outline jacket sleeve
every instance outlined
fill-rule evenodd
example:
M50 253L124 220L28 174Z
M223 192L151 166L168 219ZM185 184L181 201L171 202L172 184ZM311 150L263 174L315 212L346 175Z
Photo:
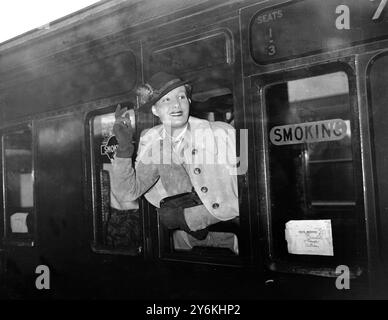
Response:
M135 168L133 168L132 162L132 158L116 158L112 160L112 169L111 184L112 192L119 202L124 202L136 200L138 198L150 189L157 181L159 177L158 168L156 164L150 163L144 164L141 159L141 155L145 153L143 149L144 144L140 140L138 154Z

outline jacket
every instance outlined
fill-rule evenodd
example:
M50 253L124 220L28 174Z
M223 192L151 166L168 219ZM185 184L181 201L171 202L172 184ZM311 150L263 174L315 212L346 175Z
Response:
M142 132L134 170L131 158L116 158L112 160L113 167L112 174L112 191L119 201L133 201L143 194L150 203L159 208L160 202L164 197L171 196L177 184L184 183L178 189L182 192L190 191L191 185L195 188L203 204L211 215L217 219L225 221L233 218L239 215L236 159L235 129L225 122L211 122L193 117L189 117L187 129L177 150L171 147L166 138L163 125L159 125ZM174 181L170 179L172 169L183 164L191 184L184 181Z

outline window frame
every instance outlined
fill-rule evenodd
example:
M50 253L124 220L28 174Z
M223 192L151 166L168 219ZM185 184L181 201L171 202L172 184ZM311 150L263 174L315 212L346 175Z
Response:
M93 138L94 140L93 122L95 117L98 116L115 112L117 104L113 105L110 105L87 113L85 118L86 154L87 163L86 170L87 170L86 174L88 183L88 187L86 191L88 195L89 202L91 205L88 211L91 211L92 217L88 219L88 223L91 223L90 242L91 250L95 253L101 254L120 255L136 257L140 257L144 256L146 248L145 243L144 217L142 205L142 201L138 200L139 206L140 218L142 222L141 230L142 232L142 241L143 243L141 251L136 251L132 249L118 248L120 249L111 248L107 245L100 244L98 239L99 235L98 226L98 221L97 216L101 213L99 208L100 196L98 192L99 188L97 185L99 180L97 176L95 161L96 160L96 156L94 152L94 145ZM120 103L122 107L128 107L132 105L129 101ZM132 108L135 110L135 115L136 131L138 125L136 108ZM137 137L137 131L134 136Z
M260 142L263 147L258 149L263 151L263 155L259 155L258 158L263 160L263 165L258 164L258 168L263 168L264 172L264 182L258 181L259 189L259 193L264 195L264 201L262 201L259 217L263 224L261 230L264 234L264 253L263 257L265 265L272 271L277 271L289 273L310 274L335 277L335 266L330 263L318 266L316 263L295 263L286 258L277 258L274 252L272 223L270 174L269 153L269 138L266 97L266 89L274 85L284 83L290 81L338 72L343 72L347 75L349 88L349 114L351 126L351 142L354 167L355 201L355 210L359 239L359 248L356 255L353 259L355 260L354 265L350 267L350 272L352 277L357 277L361 275L366 268L366 228L364 219L365 215L363 189L360 130L359 121L359 112L357 98L356 73L350 59L344 61L330 62L305 68L301 68L256 76L252 78L253 82L260 89L254 93L253 101L261 105L260 118L255 125L257 132L260 132Z
M381 185L381 177L378 173L378 166L377 159L378 155L376 149L376 135L375 131L376 125L374 110L376 106L373 100L373 96L375 92L372 80L372 73L375 68L375 62L381 59L388 59L388 51L385 50L373 55L368 59L366 65L366 90L368 109L370 113L369 115L370 137L372 165L372 177L375 203L374 204L375 208L376 224L377 233L376 231L377 243L379 256L378 260L385 268L388 264L388 256L385 250L387 246L384 240L388 239L384 235L384 226L388 222L383 213L384 204L380 193L384 190L384 186Z
M195 30L183 30L177 33L173 23L171 32L161 31L149 38L143 50L144 56L143 63L145 79L149 79L151 75L161 70L155 69L150 62L151 55L156 51L180 46L192 41L196 42L223 34L226 41L226 54L224 63L213 63L207 66L202 64L191 67L186 67L168 70L168 73L176 74L184 79L199 80L203 77L207 79L210 74L216 77L218 72L228 72L227 78L230 83L233 96L233 117L237 135L236 136L237 152L239 148L239 129L246 129L242 71L241 67L242 59L239 45L241 36L238 16L233 16L209 26L200 26ZM238 182L240 219L240 229L242 235L239 240L239 255L225 258L205 252L199 254L191 251L185 252L164 252L162 242L159 236L160 228L155 208L150 204L144 201L144 206L147 211L148 220L149 246L153 259L164 262L177 262L231 266L241 266L245 263L250 263L252 252L252 235L250 226L252 222L251 211L252 205L248 202L249 195L248 172L237 177ZM158 120L154 116L152 121L146 122L147 128L158 124ZM252 160L247 153L247 162ZM194 90L199 87L192 83Z
M2 195L2 223L1 227L2 231L2 242L5 247L35 247L37 238L37 221L36 198L37 191L36 190L36 171L35 167L36 161L36 144L34 134L34 129L33 122L29 120L29 122L18 124L11 127L8 127L1 130L1 169ZM10 221L7 210L7 201L6 172L7 168L5 156L5 144L4 142L5 136L25 130L29 130L31 134L31 161L32 189L33 202L32 206L33 226L33 232L25 236L16 237L9 234L7 226Z
M157 258L162 261L175 262L200 263L233 266L241 266L246 258L246 239L243 239L244 236L248 237L247 233L242 232L247 229L248 217L242 217L241 212L244 212L244 205L241 203L243 186L240 181L241 176L238 176L237 180L239 196L239 208L240 212L239 221L239 227L240 235L237 235L238 239L239 254L237 255L220 253L216 248L206 248L199 252L191 250L185 251L174 250L172 243L172 237L169 236L169 230L165 229L159 222L159 218L156 213L155 209L151 208L151 215L156 216L153 219L156 231L154 234L154 241L157 245ZM209 68L198 70L185 74L185 77L194 79L206 75L211 70L220 70L230 75L231 92L233 99L233 114L235 119L238 112L236 83L233 77L235 71L232 66L226 65L220 66L213 66ZM236 152L238 152L239 141L238 140L240 136L237 131L239 128L235 124L236 134ZM218 230L218 226L213 228L213 230ZM164 242L166 239L170 242L167 244ZM217 252L213 255L212 250ZM224 229L221 225L219 229Z

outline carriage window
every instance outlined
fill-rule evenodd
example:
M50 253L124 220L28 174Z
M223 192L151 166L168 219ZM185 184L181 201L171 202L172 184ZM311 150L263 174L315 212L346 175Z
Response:
M34 178L32 148L32 134L30 129L27 128L3 135L2 139L3 149L3 177L5 189L4 195L5 221L4 232L6 240L12 243L14 242L19 245L23 243L31 245L34 239L35 220L34 215Z
M350 262L357 255L357 231L358 218L356 212L356 191L354 161L352 145L352 130L348 78L345 72L333 73L276 84L267 87L265 92L267 119L269 159L271 212L270 218L272 241L271 245L272 253L275 258L299 263L312 261L332 264Z
M193 235L182 230L170 231L160 226L159 228L161 249L162 257L173 258L177 258L181 255L189 259L198 260L198 256L205 258L223 260L235 259L239 254L239 235L240 221L238 217L231 220L219 222L214 221L208 227L206 232L201 235ZM226 80L232 76L220 73L217 77L211 77L198 73L196 82L192 84L193 90L191 98L190 115L198 118L205 119L211 122L218 121L224 122L234 126L234 119L233 84ZM198 209L200 214L203 214L202 209Z
M200 118L206 119L210 121L220 121L228 123L234 126L233 101L233 95L231 90L227 87L217 87L211 88L211 85L209 85L210 90L203 92L194 92L192 98L191 111L191 115Z
M94 211L94 249L98 252L122 253L136 255L141 253L143 244L142 227L138 201L119 202L114 196L110 187L110 173L112 169L111 159L113 158L117 144L116 139L112 132L113 126L115 120L114 113L114 109L112 106L109 113L99 114L92 117L91 122L93 157L95 194L94 195L95 210ZM134 130L135 116L133 109L128 110Z

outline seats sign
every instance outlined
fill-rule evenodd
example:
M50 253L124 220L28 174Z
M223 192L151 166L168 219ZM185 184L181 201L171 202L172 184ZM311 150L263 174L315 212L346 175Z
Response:
M381 39L388 38L388 0L299 0L259 11L252 17L250 28L250 48L253 59L260 64L267 64L300 57L317 53L331 51Z

